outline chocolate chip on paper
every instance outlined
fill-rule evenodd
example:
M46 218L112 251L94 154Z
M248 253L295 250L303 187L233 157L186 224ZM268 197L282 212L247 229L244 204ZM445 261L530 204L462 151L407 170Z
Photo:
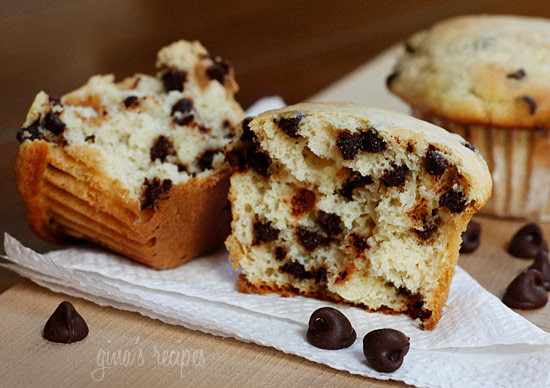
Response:
M356 339L356 333L346 316L338 310L330 307L324 307L315 311L311 316L309 322L309 327L307 333L308 342L314 346L323 349L334 350L346 348L352 345Z
M409 338L402 332L394 329L386 328L372 331L367 334L363 340L363 352L370 366L377 371L387 373L393 372L401 367L405 356L408 353L410 346Z

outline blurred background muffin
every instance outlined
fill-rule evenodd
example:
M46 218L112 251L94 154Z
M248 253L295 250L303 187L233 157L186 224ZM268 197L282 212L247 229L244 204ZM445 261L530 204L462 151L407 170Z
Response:
M406 42L405 49L387 83L389 89L410 104L414 116L436 124L461 135L478 149L489 165L494 182L493 195L483 211L488 215L550 221L550 19L482 15L458 17L438 23L429 29L415 34Z

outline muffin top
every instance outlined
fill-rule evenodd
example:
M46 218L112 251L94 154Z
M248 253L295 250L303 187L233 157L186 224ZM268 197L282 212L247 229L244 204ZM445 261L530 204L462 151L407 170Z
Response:
M489 126L550 129L550 20L539 18L482 15L459 17L443 21L426 30L415 34L405 43L405 49L387 83L391 91L422 111L466 124L480 124Z

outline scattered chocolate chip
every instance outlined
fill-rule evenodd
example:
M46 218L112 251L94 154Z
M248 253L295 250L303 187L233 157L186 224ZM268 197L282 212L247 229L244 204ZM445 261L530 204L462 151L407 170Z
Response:
M356 338L356 333L347 317L339 311L330 307L324 307L315 311L311 316L309 320L309 325L307 333L307 339L310 344L321 349L335 350L347 348L355 342Z
M166 90L169 91L176 90L181 92L184 88L184 84L187 78L187 73L184 71L174 70L170 70L162 75L162 80L164 84Z
M156 159L160 159L161 162L165 162L167 156L171 155L172 156L177 154L172 143L169 139L162 135L158 136L150 150L150 158L153 163Z
M65 125L58 116L57 114L52 111L49 111L46 115L44 119L43 124L44 128L56 135L61 135L64 131L66 127Z
M317 214L316 222L326 234L326 235L330 237L334 237L341 233L342 231L341 223L341 219L338 215L330 213L325 212L321 210Z
M421 240L428 240L436 232L438 228L440 223L440 219L438 217L438 219L423 223L423 229L416 229L415 227L414 231Z
M464 146L469 149L473 151L473 152L477 152L477 147L476 147L472 144L468 142L466 142L462 144L464 145Z
M305 113L299 113L293 117L284 117L273 119L273 122L285 133L292 138L298 138L299 136L298 132L301 120L305 117Z
M53 105L51 106L63 106L59 98L51 97L52 96L48 97L48 101Z
M83 340L88 335L89 331L87 324L71 303L67 301L63 301L56 309L46 322L43 331L43 338L49 341L59 343L71 343Z
M394 164L392 166L392 170L387 170L382 177L382 181L386 187L397 187L402 186L405 182L408 171L409 173L409 169L406 165L398 166Z
M126 98L125 98L123 102L123 103L127 109L128 108L136 106L139 104L139 98L136 96L130 96Z
M356 233L352 233L349 235L349 239L352 245L352 246L357 253L361 253L367 249L369 248L369 247L366 241L363 237Z
M154 177L152 181L149 181L146 177L143 184L144 188L141 200L141 210L144 210L148 208L155 208L159 200L165 199L166 194L171 190L172 186L172 181L169 179L164 179L161 183L161 181L158 177Z
M216 154L221 152L222 151L218 149L214 149L212 150L207 150L201 154L199 158L198 159L198 163L199 167L203 170L212 169L212 167L213 159Z
M471 220L468 225L466 230L462 234L462 243L460 249L460 253L468 253L472 252L477 249L480 243L481 229L481 224L475 221Z
M448 166L447 160L436 150L434 146L430 145L427 152L425 156L425 167L428 173L429 174L435 176L440 176L444 173Z
M297 194L292 197L291 202L292 209L291 211L293 216L299 216L307 212L313 208L315 204L315 193L307 189L300 189Z
M318 283L322 283L327 281L327 270L325 267L321 267L317 269L313 271L312 270L313 277L315 281L316 285Z
M502 299L503 303L512 308L529 310L532 309L537 309L546 305L548 297L544 285L545 279L541 272L535 269L530 269L528 268L522 272L510 283L505 292Z
M281 261L285 259L287 255L288 252L286 248L282 246L279 246L275 247L275 259L279 261Z
M410 143L407 143L406 151L410 153L414 152L414 148L413 144L409 142Z
M518 69L518 70L512 73L507 74L507 78L519 80L523 79L526 75L526 72L522 69Z
M536 256L539 251L543 248L545 244L542 231L539 225L532 223L524 225L520 230L519 229L513 237L508 247L508 252L512 255L519 258L532 258Z
M391 85L394 81L399 75L400 74L397 70L393 72L386 78L386 84L387 88L391 88Z
M21 143L26 140L39 140L44 139L43 134L39 131L40 119L41 118L37 118L33 123L26 127L19 129L16 135L16 139Z
M433 312L424 308L424 301L422 296L418 293L414 294L406 288L401 287L397 290L399 295L405 295L407 298L407 312L410 317L414 319L426 320L430 318Z
M242 129L243 131L240 139L243 141L253 141L255 137L255 135L250 128L249 123L255 118L253 117L246 117L242 122Z
M539 271L543 275L544 281L544 288L548 291L550 291L550 263L549 259L548 254L545 250L540 250L538 254L535 257L534 263L527 269L534 269Z
M531 115L535 114L537 107L537 105L533 98L532 98L528 96L522 96L518 98L518 99L524 102L528 105L530 115Z
M330 243L331 239L316 232L301 226L296 227L296 232L298 239L299 243L308 251L314 251L317 247L327 245Z
M313 274L309 271L307 271L303 265L298 262L293 261L289 261L280 267L280 271L291 275L296 278L301 280L308 279L313 279Z
M231 68L231 64L227 61L219 57L215 57L214 61L206 70L206 71L210 79L218 81L219 83L223 85L225 80L226 75L230 72Z
M386 149L387 145L383 138L379 135L377 130L373 128L370 128L366 131L361 131L360 136L362 141L361 150L371 153L378 153Z
M393 372L401 367L404 357L408 353L410 346L409 338L402 332L394 329L386 328L372 331L365 335L363 342L363 352L369 365L378 372L389 373Z
M86 136L84 140L89 143L95 143L95 135L88 135L90 136Z
M344 160L352 160L361 149L362 141L360 136L354 135L350 133L345 131L341 131L338 136L336 143L336 146L339 148L341 155Z
M258 245L270 242L277 239L280 231L272 226L270 221L265 222L257 221L253 223L254 239L251 245Z
M260 175L266 177L268 176L268 169L271 162L270 157L266 154L262 152L255 152L247 155L247 164Z
M182 98L175 103L174 104L171 109L171 116L174 116L176 112L179 112L183 114L186 114L192 111L193 111L193 101L190 99L186 98Z
M174 123L180 126L185 126L190 124L194 119L194 115L190 114L179 117L174 117L172 120ZM206 132L203 126L202 130L201 128L198 129L202 132Z
M356 189L361 188L374 182L370 176L364 176L359 173L354 171L349 178L347 178L341 189L336 192L343 197L349 200L353 200L353 191Z
M451 189L441 196L439 200L439 205L447 208L453 213L461 213L466 207L466 200L463 193L455 191Z

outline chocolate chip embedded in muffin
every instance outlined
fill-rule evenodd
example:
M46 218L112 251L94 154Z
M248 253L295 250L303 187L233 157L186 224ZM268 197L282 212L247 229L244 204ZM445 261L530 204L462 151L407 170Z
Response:
M297 194L293 196L291 200L292 212L292 216L300 216L313 208L315 204L315 194L311 190L305 189L300 189Z
M301 120L305 117L305 113L299 113L293 117L284 117L273 119L274 123L285 133L292 138L298 138L299 136L298 132Z
M386 328L372 331L365 335L363 342L363 352L367 361L372 368L379 372L390 373L400 368L403 362L405 355L408 353L410 346L409 338L402 332L394 329Z
M249 166L260 175L266 177L270 174L268 170L271 163L271 158L266 154L262 152L254 152L252 153L248 153L247 156L246 161Z
M533 258L540 250L544 248L545 244L542 231L539 225L532 223L528 223L518 230L513 237L508 247L508 252L512 255L519 258Z
M230 72L231 68L231 63L219 57L216 57L213 62L206 70L207 73L210 79L218 81L222 85L224 84L226 75Z
M356 333L347 317L339 311L330 307L324 307L315 311L311 316L309 320L307 335L308 342L314 346L322 349L333 350L348 348L356 341Z
M428 173L429 174L435 176L440 176L444 173L448 166L447 160L437 151L433 145L430 145L426 153L425 158L425 167Z
M190 112L194 109L192 100L187 98L183 98L174 103L171 109L171 116L173 116L178 112L183 113L181 114L186 114Z
M507 74L507 78L512 79L520 80L524 78L526 76L526 72L522 69L518 69L518 70L512 73Z
M129 96L123 100L123 104L124 104L126 108L130 108L139 105L139 98L136 96Z
M255 139L255 135L251 130L249 126L250 122L255 118L253 117L246 117L242 122L241 124L242 128L242 134L240 140L245 141L252 141Z
M146 177L143 184L144 188L142 193L141 202L141 211L149 208L154 209L157 205L159 200L163 200L167 198L167 194L168 194L172 187L172 181L169 179L165 179L161 181L158 177L154 177L152 181L149 181Z
M502 299L503 303L512 308L519 309L537 309L546 305L548 298L544 285L544 277L537 269L526 269L515 278L506 289Z
M346 160L352 160L361 149L362 143L360 136L354 135L350 133L345 131L341 131L338 135L336 146L339 148L342 158Z
M84 140L89 143L95 143L95 135L88 135L90 136L86 136Z
M307 251L311 252L320 246L324 246L330 243L331 239L321 234L301 226L296 227L296 234L299 242Z
M410 153L414 152L414 147L412 143L408 142L407 145L406 150L409 154Z
M534 99L528 96L522 96L517 99L527 104L527 107L528 105L530 115L531 115L535 114L537 107L537 105Z
M477 147L476 147L472 144L468 142L464 142L463 145L467 148L473 151L473 152L477 152L478 151Z
M253 223L254 239L251 245L258 245L270 242L277 239L280 231L272 226L272 221L263 222L259 220Z
M87 337L89 330L85 321L70 302L64 300L56 309L46 322L43 331L43 338L49 341L59 343L73 343L82 340Z
M281 246L277 246L276 248L275 246L275 259L279 261L280 261L284 260L287 256L288 251L287 250L285 247Z
M378 153L386 149L387 145L383 138L379 135L377 130L374 128L369 128L365 131L361 131L360 136L362 142L361 147L362 150L371 153Z
M19 129L16 135L16 139L21 143L26 140L31 140L31 141L44 139L43 134L39 131L40 121L40 117L33 122L33 123L26 127Z
M48 102L52 104L52 106L63 106L59 98L57 98L49 96L48 98Z
M361 188L374 182L370 176L362 176L359 172L353 171L351 175L346 180L342 187L336 192L348 200L353 200L353 193L355 189Z
M341 219L338 215L330 213L325 212L321 210L317 214L316 222L327 235L327 236L332 237L336 236L342 232Z
M307 279L313 279L313 274L305 269L305 268L301 263L293 261L289 261L280 267L280 271L289 274L298 279L302 280Z
M401 186L405 183L406 177L409 171L409 169L406 165L398 166L394 164L392 166L392 170L387 170L382 177L382 181L386 187L397 187Z
M176 155L176 152L172 143L169 139L162 135L159 135L155 141L150 151L150 158L153 163L156 159L160 159L161 162L165 162L167 156L172 155Z
M44 128L56 135L61 135L64 131L66 127L65 123L57 116L59 115L53 112L54 111L49 111L44 118L43 123Z
M448 209L453 213L461 213L466 207L466 203L467 201L462 192L455 191L451 189L442 195L439 200L439 205Z
M176 90L181 92L184 88L184 84L187 79L187 74L185 71L173 70L169 70L161 77L165 87L166 91Z
M215 149L211 150L207 150L200 155L198 159L198 163L199 167L203 170L212 169L212 165L214 156L218 153L222 152L222 151L218 149Z
M425 241L431 238L436 232L438 228L440 223L440 219L439 218L428 222L424 222L423 227L422 229L418 229L414 228L414 231L419 238L424 241Z
M460 249L460 253L468 253L472 252L477 249L480 243L481 229L481 224L472 220L471 220L468 225L466 230L462 234L462 243Z
M356 233L352 233L349 235L349 239L352 247L358 254L363 252L367 249L369 248L365 238Z

